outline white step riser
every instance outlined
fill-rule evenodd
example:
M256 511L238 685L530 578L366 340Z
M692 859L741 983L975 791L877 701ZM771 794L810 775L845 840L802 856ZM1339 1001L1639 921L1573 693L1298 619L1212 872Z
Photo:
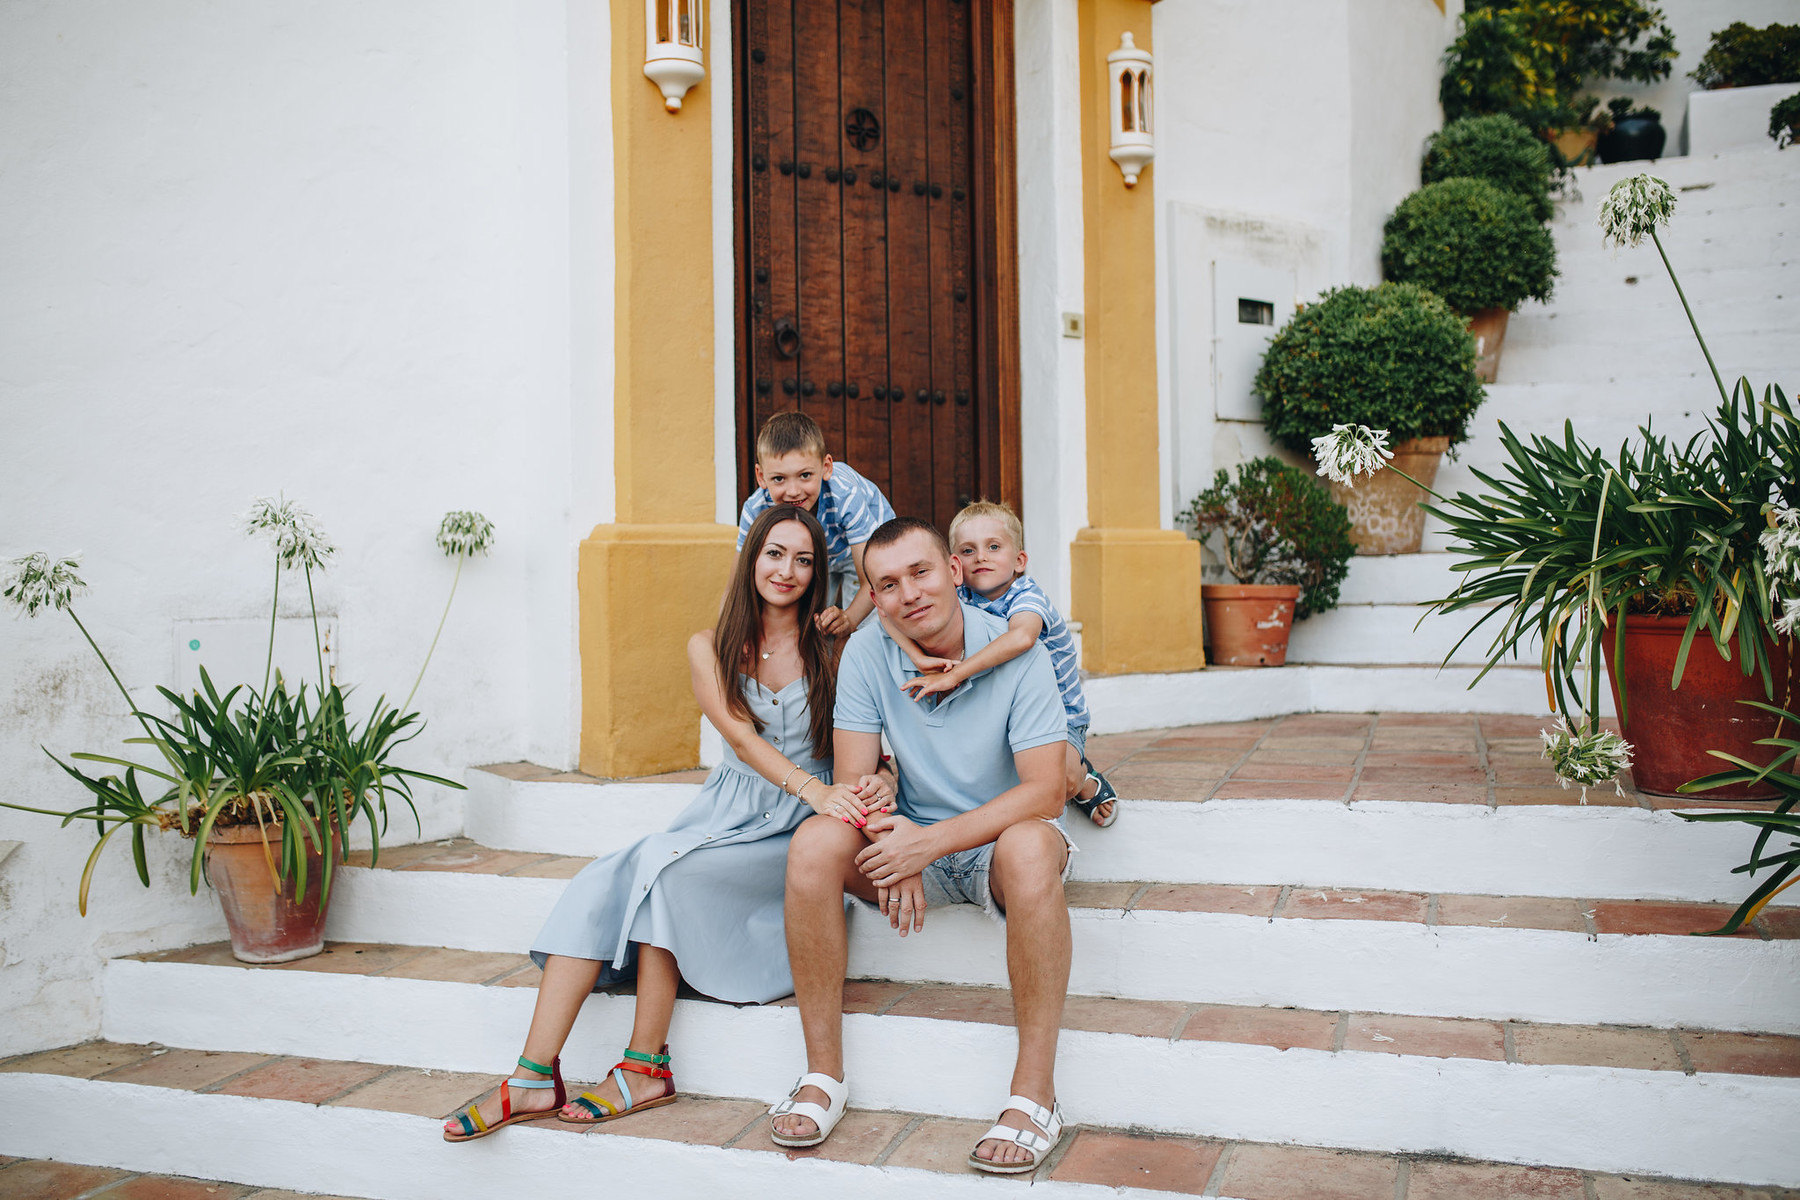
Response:
M1577 1023L1603 1023L1800 1033L1800 943L1608 935L1594 941L1582 934L1507 928L1439 927L1380 921L1266 919L1232 915L1076 909L1072 914L1073 948L1072 993L1173 1001ZM352 869L336 886L328 934L335 940L423 945L518 953L528 948L560 891L561 881ZM998 986L1006 985L1004 932L974 909L959 907L927 913L927 930L902 940L882 919L859 907L851 913L850 974L862 977Z
M1483 614L1479 610L1436 615L1420 605L1394 604L1342 606L1295 622L1290 638L1288 660L1296 664L1409 664L1449 662L1464 666L1485 664L1487 647L1503 618L1495 617L1471 637L1465 637ZM1534 657L1538 653L1535 641L1523 645L1524 654Z
M602 1192L665 1196L779 1196L786 1200L839 1200L848 1195L875 1200L917 1200L921 1197L993 1197L994 1180L893 1167L873 1168L816 1159L791 1162L783 1155L622 1136L573 1136L554 1127L517 1126L475 1145L447 1146L439 1138L439 1120L411 1115L222 1095L207 1095L61 1077L0 1074L0 1098L15 1115L0 1131L0 1153L227 1181L259 1186L392 1200L491 1200L495 1197L568 1195L573 1180L605 1180ZM1078 1200L1119 1197L1117 1189L1051 1181L1034 1184L1033 1195ZM96 1136L93 1113L111 1113L104 1137ZM170 1130L205 1129L203 1137L171 1137ZM1134 1190L1126 1195L1161 1197L1169 1193Z
M1065 1031L1059 1041L1058 1088L1071 1121L1260 1141L1284 1141L1388 1152L1436 1152L1618 1172L1637 1171L1747 1183L1800 1184L1800 1165L1788 1150L1787 1115L1800 1099L1798 1080L1485 1062L1291 1050ZM198 1048L348 1058L458 1071L500 1070L514 1058L534 1000L532 991L389 979L251 971L118 961L107 969L107 1038L124 1041L161 1041ZM923 1019L851 1015L844 1020L846 1066L854 1104L979 1119L993 1115L1004 1095L1017 1041L1010 1027ZM797 1011L790 1008L744 1008L679 1002L670 1035L681 1084L700 1093L776 1099L789 1089L804 1063ZM611 1065L630 1030L630 998L590 998L563 1058L568 1075L590 1079ZM198 990L206 994L208 1012L231 1017L197 1023L186 1015Z
M1339 605L1393 604L1400 605L1426 603L1446 595L1454 589L1463 576L1452 568L1457 560L1446 554L1414 553L1382 556L1357 556L1351 560L1347 577L1339 588Z

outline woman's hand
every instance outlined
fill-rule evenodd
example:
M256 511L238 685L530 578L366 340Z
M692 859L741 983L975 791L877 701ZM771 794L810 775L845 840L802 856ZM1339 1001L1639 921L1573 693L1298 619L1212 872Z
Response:
M869 814L877 810L877 806L864 799L856 787L840 784L828 785L813 778L798 789L799 798L820 815L834 817L861 829L866 826Z
M850 786L862 807L864 814L894 812L897 806L895 786L892 777L885 774L863 775Z

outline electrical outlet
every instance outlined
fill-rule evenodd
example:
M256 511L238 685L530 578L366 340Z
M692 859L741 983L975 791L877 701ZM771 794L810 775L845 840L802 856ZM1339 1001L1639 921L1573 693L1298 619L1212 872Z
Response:
M1084 322L1083 313L1065 312L1061 314L1061 331L1064 338L1081 339L1084 334Z

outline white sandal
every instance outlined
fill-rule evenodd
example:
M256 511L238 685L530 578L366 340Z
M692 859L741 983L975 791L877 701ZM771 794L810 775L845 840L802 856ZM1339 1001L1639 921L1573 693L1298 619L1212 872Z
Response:
M814 1121L816 1128L814 1135L797 1137L780 1133L771 1126L770 1138L776 1145L792 1148L806 1148L819 1145L829 1136L844 1114L848 1097L847 1084L822 1073L807 1073L800 1078L786 1099L771 1107L768 1114L773 1118L789 1115L803 1116ZM810 1101L799 1101L795 1098L801 1090L809 1086L824 1091L830 1103L828 1109Z
M1035 1171L1052 1148L1057 1144L1064 1125L1063 1113L1058 1102L1049 1110L1022 1095L1011 1095L1002 1111L1016 1110L1026 1115L1032 1124L1045 1132L1041 1134L1030 1128L1015 1128L997 1123L978 1140L976 1147L969 1154L969 1165L984 1172L999 1174L1020 1174ZM981 1143L989 1140L1005 1142L1024 1148L1031 1156L1028 1161L1012 1162L999 1162L979 1157L975 1151Z

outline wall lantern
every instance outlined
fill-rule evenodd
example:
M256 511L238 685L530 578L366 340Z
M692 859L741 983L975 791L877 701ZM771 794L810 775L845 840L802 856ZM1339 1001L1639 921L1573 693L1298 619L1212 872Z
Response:
M702 38L704 21L703 0L646 0L646 61L643 73L661 89L666 109L672 114L680 111L686 92L705 78Z
M1141 170L1153 160L1155 154L1151 120L1153 61L1151 54L1136 47L1131 32L1122 33L1120 47L1107 57L1111 82L1111 139L1110 157L1121 169L1126 187L1135 187Z

